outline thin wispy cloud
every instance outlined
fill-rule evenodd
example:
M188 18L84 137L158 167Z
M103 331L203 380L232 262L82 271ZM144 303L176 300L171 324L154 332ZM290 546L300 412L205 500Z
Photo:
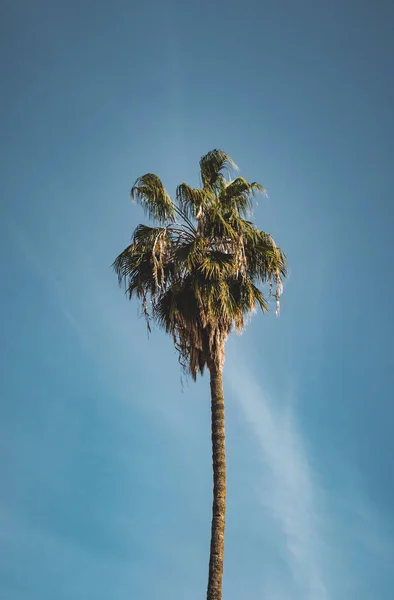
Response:
M269 475L269 483L265 482L263 500L269 517L277 523L280 530L279 537L283 539L288 565L297 586L301 586L305 598L312 600L332 600L326 581L325 572L326 568L322 541L319 536L318 525L317 497L319 494L312 469L309 462L303 439L290 408L273 403L269 396L261 389L250 370L243 366L237 360L237 365L227 365L226 377L260 448L261 458ZM266 477L264 471L261 476Z
M260 481L261 501L264 508L260 524L262 539L266 537L267 524L276 523L276 529L269 542L285 559L291 578L288 583L284 583L282 570L267 574L267 584L264 592L267 597L283 600L305 599L310 600L339 600L343 597L354 598L368 598L371 590L377 590L384 580L389 581L394 554L391 533L385 526L384 519L363 493L361 485L349 488L347 480L329 492L325 487L328 474L317 470L317 454L301 430L293 404L283 400L277 389L270 394L261 385L251 369L238 359L231 358L226 365L225 375L228 389L235 398L259 448L258 454L262 469L253 470L253 479ZM358 479L355 466L347 465L348 480ZM364 576L360 578L360 565L364 565Z

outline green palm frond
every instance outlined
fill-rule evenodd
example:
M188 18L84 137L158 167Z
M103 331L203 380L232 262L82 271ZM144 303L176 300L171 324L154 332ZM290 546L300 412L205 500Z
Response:
M217 244L222 245L232 240L236 240L238 236L238 232L236 227L237 223L237 217L233 218L233 216L229 217L225 215L221 209L219 204L216 203L206 211L204 223L204 235L209 239L213 240Z
M215 149L203 156L200 160L200 170L201 180L203 188L210 190L210 191L215 190L224 182L224 172L230 173L233 170L238 170L236 165L227 153L222 150L217 150Z
M146 299L147 295L153 295L171 279L174 265L171 260L174 250L174 242L170 227L152 227L144 225L140 225L134 230L133 241L117 258L113 263L113 267L118 277L119 284L124 284L130 298L135 294L140 298Z
M258 303L263 313L269 311L269 309L266 298L265 297L261 290L256 286L252 283L252 289L254 297L256 303Z
M138 178L131 190L131 195L132 199L140 203L150 218L159 223L163 223L170 222L175 220L175 214L174 205L171 199L167 193L159 177L154 174L148 173Z
M238 178L228 183L220 194L219 201L223 206L225 211L235 211L242 215L250 214L252 207L252 201L254 196L257 192L266 193L264 187L260 184L256 182L249 183L241 177Z
M245 251L247 263L247 269L250 276L258 279L263 283L270 280L275 274L279 274L281 278L287 277L287 269L286 258L283 252L275 243L272 237L263 231L256 230L250 232L250 236L245 236Z
M140 248L151 249L152 246L156 238L167 229L163 227L154 227L141 224L135 228L133 235L133 243L139 246Z
M156 286L153 270L152 256L148 253L137 252L135 248L131 245L117 257L114 263L114 269L118 276L119 284L124 283L125 289L130 299L134 294L141 298L145 298L149 295L155 294Z
M176 199L181 210L189 217L198 219L199 213L208 200L208 196L206 190L190 187L185 183L181 183L176 190Z
M219 280L231 273L234 268L234 255L223 252L217 250L213 250L205 254L205 255L199 266L199 268L208 281Z

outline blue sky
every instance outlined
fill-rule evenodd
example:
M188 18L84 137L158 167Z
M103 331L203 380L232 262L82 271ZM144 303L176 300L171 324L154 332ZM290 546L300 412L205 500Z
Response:
M128 191L137 176L149 171L158 173L171 193L182 180L197 184L198 158L212 148L223 148L234 158L246 178L263 182L270 194L256 208L255 220L285 248L291 265L280 316L255 317L245 334L229 341L225 369L229 493L224 590L225 600L363 600L392 598L394 545L393 405L392 304L394 103L392 9L388 1L318 1L170 2L5 0L1 10L1 163L2 167L0 308L2 314L0 436L0 598L6 600L112 600L165 598L195 600L205 595L210 527L211 489L208 380L183 386L170 339L155 331L149 340L135 305L127 303L109 266L128 241L143 213L129 202Z

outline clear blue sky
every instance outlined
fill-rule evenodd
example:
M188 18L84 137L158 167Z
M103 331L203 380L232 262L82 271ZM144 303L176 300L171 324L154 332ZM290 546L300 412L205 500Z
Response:
M255 220L287 250L291 274L284 292L281 316L255 317L245 334L229 341L225 378L228 456L228 514L224 600L392 600L394 583L393 362L393 253L394 55L392 2L378 0L211 2L103 0L3 0L1 11L1 243L0 582L0 600L153 600L197 600L205 596L210 528L211 490L208 381L181 387L179 367L169 338L156 331L148 341L144 324L118 288L109 265L126 244L143 214L129 202L128 192L136 177L150 170L160 175L170 193L182 179L196 185L199 156L213 148L223 148L236 160L244 177L264 183L270 200L260 199Z

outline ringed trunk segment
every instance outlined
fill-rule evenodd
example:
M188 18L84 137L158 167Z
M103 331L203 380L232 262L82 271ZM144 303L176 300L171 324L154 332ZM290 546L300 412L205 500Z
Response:
M209 568L209 574L207 594L207 600L222 600L222 586L224 551L224 543L226 500L226 469L225 446L225 415L222 370L222 365L214 365L210 364L211 405L212 431L213 489L212 523Z

